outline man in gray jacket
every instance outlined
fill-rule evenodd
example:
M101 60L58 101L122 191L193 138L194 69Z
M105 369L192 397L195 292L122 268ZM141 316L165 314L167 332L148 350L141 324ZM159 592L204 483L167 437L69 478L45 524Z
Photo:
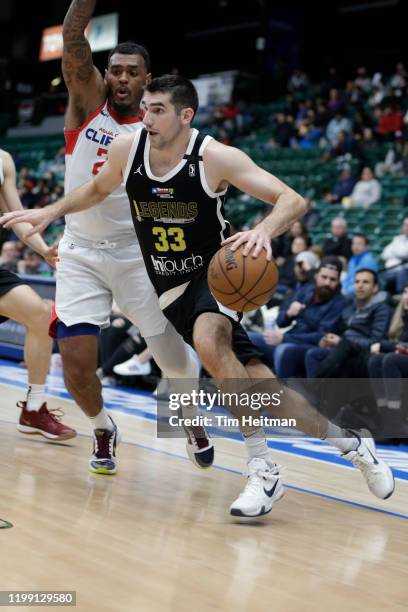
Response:
M388 294L378 291L378 280L376 272L368 268L357 271L354 283L355 299L343 312L343 333L339 335L331 333L325 335L319 342L319 347L310 349L305 356L305 366L308 378L323 377L368 377L365 355L365 349L369 349L370 345L386 337L391 313L391 309L386 300Z

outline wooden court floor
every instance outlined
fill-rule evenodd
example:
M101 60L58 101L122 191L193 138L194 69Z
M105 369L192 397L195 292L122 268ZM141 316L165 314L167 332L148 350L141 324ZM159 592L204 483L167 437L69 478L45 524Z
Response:
M216 438L216 468L201 473L185 459L183 440L157 440L154 422L119 413L115 416L125 438L118 451L120 470L114 477L92 475L86 471L91 445L88 423L71 401L50 398L50 407L63 406L68 424L75 426L82 435L64 444L53 444L19 434L14 427L18 413L15 404L22 392L10 385L0 384L0 456L1 472L0 517L13 523L13 528L0 530L0 590L74 590L77 594L77 609L86 612L102 611L181 612L241 612L376 611L408 609L408 513L408 482L398 481L395 494L387 503L374 499L366 490L360 474L343 467L276 452L277 462L285 466L284 481L289 485L283 498L266 517L247 523L232 518L227 508L243 487L244 451L242 443Z

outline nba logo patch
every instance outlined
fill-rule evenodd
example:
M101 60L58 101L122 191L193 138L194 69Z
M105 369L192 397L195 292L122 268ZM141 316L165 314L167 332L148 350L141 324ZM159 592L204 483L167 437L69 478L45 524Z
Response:
M190 177L194 177L195 175L195 164L189 164L189 175Z

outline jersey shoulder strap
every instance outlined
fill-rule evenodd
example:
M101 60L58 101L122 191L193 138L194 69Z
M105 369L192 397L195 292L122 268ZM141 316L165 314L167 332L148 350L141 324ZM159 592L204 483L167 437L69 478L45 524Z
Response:
M205 135L200 132L199 132L196 137L193 147L190 153L191 154L185 154L182 159L185 159L192 163L197 162L203 161L202 155L198 155L202 144L206 137Z

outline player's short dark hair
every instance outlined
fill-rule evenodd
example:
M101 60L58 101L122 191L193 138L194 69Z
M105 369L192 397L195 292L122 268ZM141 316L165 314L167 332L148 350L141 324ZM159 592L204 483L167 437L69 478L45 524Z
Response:
M147 73L149 73L151 69L151 63L150 56L146 48L132 41L125 41L127 42L120 43L110 51L108 58L108 66L113 55L113 54L118 53L126 55L140 55L144 60L146 68Z
M376 271L370 268L360 268L362 269L358 269L355 273L355 280L357 275L358 274L362 272L369 273L373 276L374 284L377 285L378 285L378 275Z
M150 93L170 93L171 97L171 103L175 106L178 113L180 113L183 108L192 108L195 115L199 104L197 91L192 81L182 76L168 74L154 79L146 86L146 90Z

